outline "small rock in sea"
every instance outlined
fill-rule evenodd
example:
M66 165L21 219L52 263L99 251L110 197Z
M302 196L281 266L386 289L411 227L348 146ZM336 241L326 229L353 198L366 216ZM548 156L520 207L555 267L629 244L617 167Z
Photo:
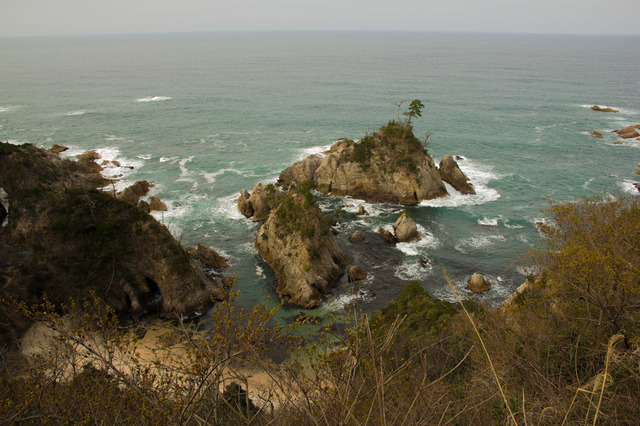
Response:
M603 138L603 136L600 132L596 131L593 131L589 132L589 134L596 138Z
M592 110L602 112L609 112L618 113L619 111L612 108L607 107L603 108L597 105L593 105L591 108Z
M369 215L369 214L364 207L365 206L360 205L359 209L357 214L362 216L365 215Z
M395 243L398 241L396 237L389 231L381 227L378 229L378 233L384 238L386 242L391 243Z
M368 274L366 270L357 265L352 265L348 270L348 277L350 282L358 281L362 280L366 278Z
M482 292L490 290L490 285L488 281L482 276L480 274L474 273L467 283L467 287L474 292Z
M355 232L349 236L349 241L354 243L357 242L361 241L366 237L360 232Z
M640 135L636 130L640 125L636 125L634 126L628 126L624 128L618 130L614 130L614 132L618 134L621 137L625 139L635 138L639 136L640 136Z

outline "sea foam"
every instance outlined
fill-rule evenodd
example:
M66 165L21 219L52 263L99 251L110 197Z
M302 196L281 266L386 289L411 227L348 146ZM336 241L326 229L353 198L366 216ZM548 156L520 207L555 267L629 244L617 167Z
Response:
M66 116L79 116L84 115L88 113L88 111L84 110L73 110L75 111L70 111L64 114Z
M477 164L466 158L462 157L457 161L461 170L463 171L475 188L476 194L463 194L459 192L446 182L444 184L449 195L445 197L429 200L421 201L420 206L437 207L457 207L465 205L479 205L498 200L501 197L497 190L488 187L489 181L503 177L493 172L493 167Z
M140 98L135 101L140 102L150 102L165 101L174 99L172 97L164 96L150 96L146 97Z

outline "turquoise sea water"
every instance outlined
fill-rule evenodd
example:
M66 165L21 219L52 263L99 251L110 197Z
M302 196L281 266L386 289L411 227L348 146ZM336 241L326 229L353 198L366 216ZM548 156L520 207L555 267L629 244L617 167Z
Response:
M386 246L374 230L392 225L401 206L365 204L371 224L351 213L340 226L339 244L371 274L361 285L367 295L353 295L343 282L314 315L341 312L349 300L358 299L365 311L376 309L397 295L403 283L416 279L435 297L452 299L440 269L444 265L463 294L465 280L476 271L490 278L494 286L482 299L496 305L525 280L526 269L516 261L540 238L534 222L541 220L547 200L564 201L601 193L632 192L633 172L640 158L640 141L615 144L619 139L611 130L640 122L640 37L599 37L415 33L298 33L215 33L209 34L0 39L0 139L14 143L28 142L48 148L54 143L69 146L68 156L96 148L106 160L117 159L123 166L105 171L121 178L120 187L144 178L156 184L152 191L170 205L169 212L156 215L184 245L208 244L229 257L231 265L226 274L237 274L242 305L260 302L268 295L275 299L273 274L259 257L252 244L257 226L237 213L234 203L242 187L251 190L257 182L274 182L282 168L345 137L358 139L396 116L396 101L421 99L426 106L422 119L415 121L416 134L432 131L430 151L436 160L448 153L464 157L459 162L479 192L474 196L453 195L408 209L426 237L418 243ZM362 201L324 196L320 202L325 209L343 208L354 214ZM357 230L366 234L364 243L349 244L345 237ZM619 114L591 112L592 104L619 108ZM299 309L284 309L280 314L283 319L298 313ZM591 130L603 132L603 140L588 135Z

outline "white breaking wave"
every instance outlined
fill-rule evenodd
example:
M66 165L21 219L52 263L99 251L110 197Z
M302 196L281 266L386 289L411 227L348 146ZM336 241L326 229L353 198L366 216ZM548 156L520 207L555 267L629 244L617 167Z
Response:
M486 226L498 226L499 222L499 217L491 218L483 217L482 219L478 219L477 222L479 225Z
M341 208L346 211L352 213L357 213L360 209L361 205L365 209L369 216L363 216L363 218L369 217L376 217L382 215L392 214L397 212L400 210L398 205L388 204L387 203L375 204L369 203L365 201L346 196L347 197L339 197L343 201L343 205Z
M246 173L242 171L230 168L224 168L226 169L222 169L215 172L211 172L209 173L201 170L201 174L209 184L211 184L215 182L217 176L221 175L228 172L230 173L234 173L239 175L244 176Z
M9 107L4 107L0 106L0 113L4 112L8 112L9 111Z
M300 153L296 158L294 161L299 161L311 155L318 155L322 157L324 156L324 152L329 150L333 144L329 144L329 145L318 146L307 148L302 149Z
M433 265L427 257L413 262L404 262L395 268L394 275L398 278L405 281L424 280L428 278L433 273Z
M492 180L498 179L502 177L493 172L493 167L489 166L478 165L462 156L457 162L460 168L469 179L474 186L476 194L462 194L454 189L452 186L445 182L444 183L449 195L445 197L429 200L421 201L420 206L437 207L458 207L464 205L479 205L498 200L501 197L497 190L488 187L488 183Z
M418 232L421 234L421 239L417 241L411 242L397 243L395 247L406 255L411 256L418 256L422 253L427 249L432 249L436 248L440 245L440 241L431 233L425 229L422 225L418 224L417 225Z
M247 219L237 208L237 200L241 194L239 192L223 197L217 198L218 206L214 211L216 216L230 219L234 220L238 220ZM252 223L249 219L248 223Z
M167 157L161 156L158 161L161 163L167 162L171 162L172 164L176 161L180 159L181 158L177 156Z
M174 99L172 97L164 96L147 96L149 97L145 97L137 99L137 102L150 102L165 101Z
M328 298L328 300L317 309L322 310L329 312L334 312L343 310L350 304L356 301L371 301L374 297L371 292L370 292L365 289L361 289L354 294L345 294L339 295L334 298Z
M625 181L619 182L619 186L626 192L637 195L639 192L638 188L635 185L636 181L627 180L623 180Z
M461 252L466 254L468 248L474 249L478 249L483 248L494 245L498 243L506 241L506 238L502 235L496 234L498 235L477 235L470 237L470 238L459 243L455 247L455 249Z
M88 111L82 110L73 110L75 111L70 111L64 114L66 116L79 116L84 115L88 113Z

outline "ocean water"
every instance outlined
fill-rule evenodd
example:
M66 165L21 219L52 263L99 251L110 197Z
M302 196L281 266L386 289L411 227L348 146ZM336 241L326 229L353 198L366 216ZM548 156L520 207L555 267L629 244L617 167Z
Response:
M414 121L416 134L433 133L429 150L436 161L445 154L461 155L459 163L477 189L477 195L463 196L450 189L451 196L408 208L424 236L419 242L389 246L375 233L378 227L390 228L403 206L369 204L348 198L320 197L325 210L346 209L337 242L370 274L355 290L343 280L322 307L308 313L322 317L343 311L356 299L364 311L374 311L396 296L403 285L416 278L433 297L454 300L441 272L444 266L462 295L496 305L524 281L527 269L519 260L540 238L535 222L542 220L548 201L569 201L596 194L634 191L635 168L640 160L640 142L634 139L620 144L612 130L640 122L640 37L615 37L417 33L292 33L228 33L49 38L0 38L0 140L49 147L55 143L70 147L66 156L97 148L104 160L117 160L122 167L109 166L104 172L120 179L119 188L144 178L155 184L150 195L160 196L171 208L157 216L185 246L205 242L228 257L231 265L225 273L237 276L240 305L276 301L274 275L252 247L257 225L239 214L234 204L242 188L251 190L257 182L274 182L284 167L345 137L357 139L397 116L396 102L420 98L426 106L422 118ZM492 280L491 291L476 297L465 290L465 281L476 271ZM593 112L589 107L595 104L620 109L618 114ZM347 235L357 230L366 234L363 243L350 244ZM302 310L285 308L277 315L286 322ZM367 218L354 215L361 203L371 213ZM598 140L587 133L598 129L605 136Z

